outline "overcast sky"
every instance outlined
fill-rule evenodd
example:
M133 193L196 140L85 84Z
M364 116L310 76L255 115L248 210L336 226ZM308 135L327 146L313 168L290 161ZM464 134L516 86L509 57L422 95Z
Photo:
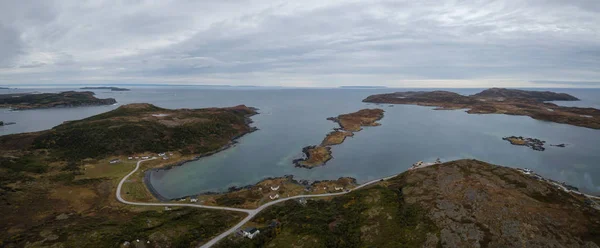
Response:
M343 85L381 85L401 87L529 87L600 86L600 0L507 0L495 1L473 0L452 1L434 0L387 1L369 0L348 1L326 0L279 1L273 0L215 0L157 1L1 0L0 8L0 84L113 84L117 83L267 85L333 87Z

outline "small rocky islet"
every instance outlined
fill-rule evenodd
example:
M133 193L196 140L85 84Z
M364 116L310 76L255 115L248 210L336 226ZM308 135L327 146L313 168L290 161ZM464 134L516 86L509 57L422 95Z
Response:
M508 141L513 145L521 146L525 146L537 151L545 151L546 148L543 146L547 143L546 142L539 139L519 136L511 136L507 137L503 137L502 139ZM563 143L560 144L555 144L557 145L551 144L550 146L565 148L567 145Z

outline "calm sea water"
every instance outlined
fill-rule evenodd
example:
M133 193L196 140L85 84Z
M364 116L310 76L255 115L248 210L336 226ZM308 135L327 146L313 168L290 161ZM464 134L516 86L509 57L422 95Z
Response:
M571 184L589 193L600 193L600 130L596 130L536 120L522 116L492 115L469 115L462 110L450 111L435 111L428 107L401 105L380 105L361 103L362 99L371 94L399 91L395 89L279 89L248 88L161 87L157 88L136 88L128 92L95 91L99 97L112 97L117 99L119 105L111 106L21 111L15 112L4 110L0 113L0 120L17 122L17 124L0 128L0 134L45 130L68 120L83 118L113 109L122 104L137 102L148 102L164 108L186 108L219 107L243 104L259 108L261 113L253 117L254 125L261 130L242 137L235 147L211 156L168 170L163 170L151 173L151 183L158 192L169 199L209 191L223 191L229 187L252 184L266 177L276 177L290 174L299 179L334 179L344 176L353 177L362 182L401 172L417 161L433 161L437 158L447 161L464 158L475 158L492 163L514 167L527 167L546 177ZM312 169L295 168L291 161L300 155L302 147L320 143L324 136L338 125L325 118L362 109L379 107L386 111L382 126L366 128L332 149L334 158L325 166ZM511 135L533 137L545 140L550 144L568 143L566 148L549 147L541 153L524 147L513 146L500 138ZM583 100L579 102L556 103L562 105L600 108L600 90L552 89L574 95ZM474 94L482 89L449 89L462 94ZM63 91L67 89L34 89L41 92Z

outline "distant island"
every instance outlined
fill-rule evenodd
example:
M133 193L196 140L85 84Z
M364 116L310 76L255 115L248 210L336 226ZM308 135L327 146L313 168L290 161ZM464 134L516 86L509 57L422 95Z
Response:
M0 89L8 89L10 88L4 87L0 87Z
M112 98L102 99L96 98L93 92L87 91L83 92L69 91L56 93L43 93L39 94L27 93L5 94L0 94L0 108L9 108L13 110L22 110L48 108L67 107L92 106L116 104L116 100Z
M363 100L363 102L394 104L406 104L426 106L436 106L436 110L469 109L466 113L473 114L501 114L529 116L534 119L566 124L596 129L600 129L600 110L593 108L563 107L546 101L576 101L580 99L568 94L545 91L529 91L512 89L492 88L470 96L461 95L453 92L443 91L419 91L397 92L393 93L372 95Z
M387 88L389 87L383 86L339 86L339 88L346 88L363 89L380 89Z
M104 90L110 89L112 91L129 91L131 90L126 88L112 87L82 87L84 88L79 88L82 89L90 90L101 89L106 89Z
M303 158L295 159L293 162L297 167L310 168L323 165L328 161L333 158L331 154L331 146L343 143L346 137L351 137L355 134L353 133L362 130L362 126L377 126L381 124L375 122L383 118L384 111L381 109L363 109L356 112L347 114L340 115L337 117L331 117L326 119L339 123L340 127L326 135L326 136L320 145L314 146L307 146L302 149L304 156Z

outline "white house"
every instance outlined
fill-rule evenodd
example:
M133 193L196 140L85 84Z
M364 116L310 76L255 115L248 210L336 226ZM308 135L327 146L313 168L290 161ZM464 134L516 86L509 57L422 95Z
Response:
M337 191L345 189L342 187L337 187L336 185L335 190Z
M140 158L144 159L149 159L149 157L147 156L144 156Z
M128 160L132 160L134 158L132 157L128 157Z
M121 161L118 159L114 159L110 161L110 165L111 164L119 163Z
M198 202L198 199L194 198L192 198L191 197L190 202L194 203Z
M281 187L278 185L275 187L272 186L270 187L272 191L275 191L279 189Z
M161 157L166 155L166 153L159 153L158 156L162 156Z
M251 239L260 233L260 232L257 228L253 227L247 227L249 228L245 228L242 232L243 236L248 238Z
M279 198L279 195L277 194L275 195L269 196L271 200L273 200Z

